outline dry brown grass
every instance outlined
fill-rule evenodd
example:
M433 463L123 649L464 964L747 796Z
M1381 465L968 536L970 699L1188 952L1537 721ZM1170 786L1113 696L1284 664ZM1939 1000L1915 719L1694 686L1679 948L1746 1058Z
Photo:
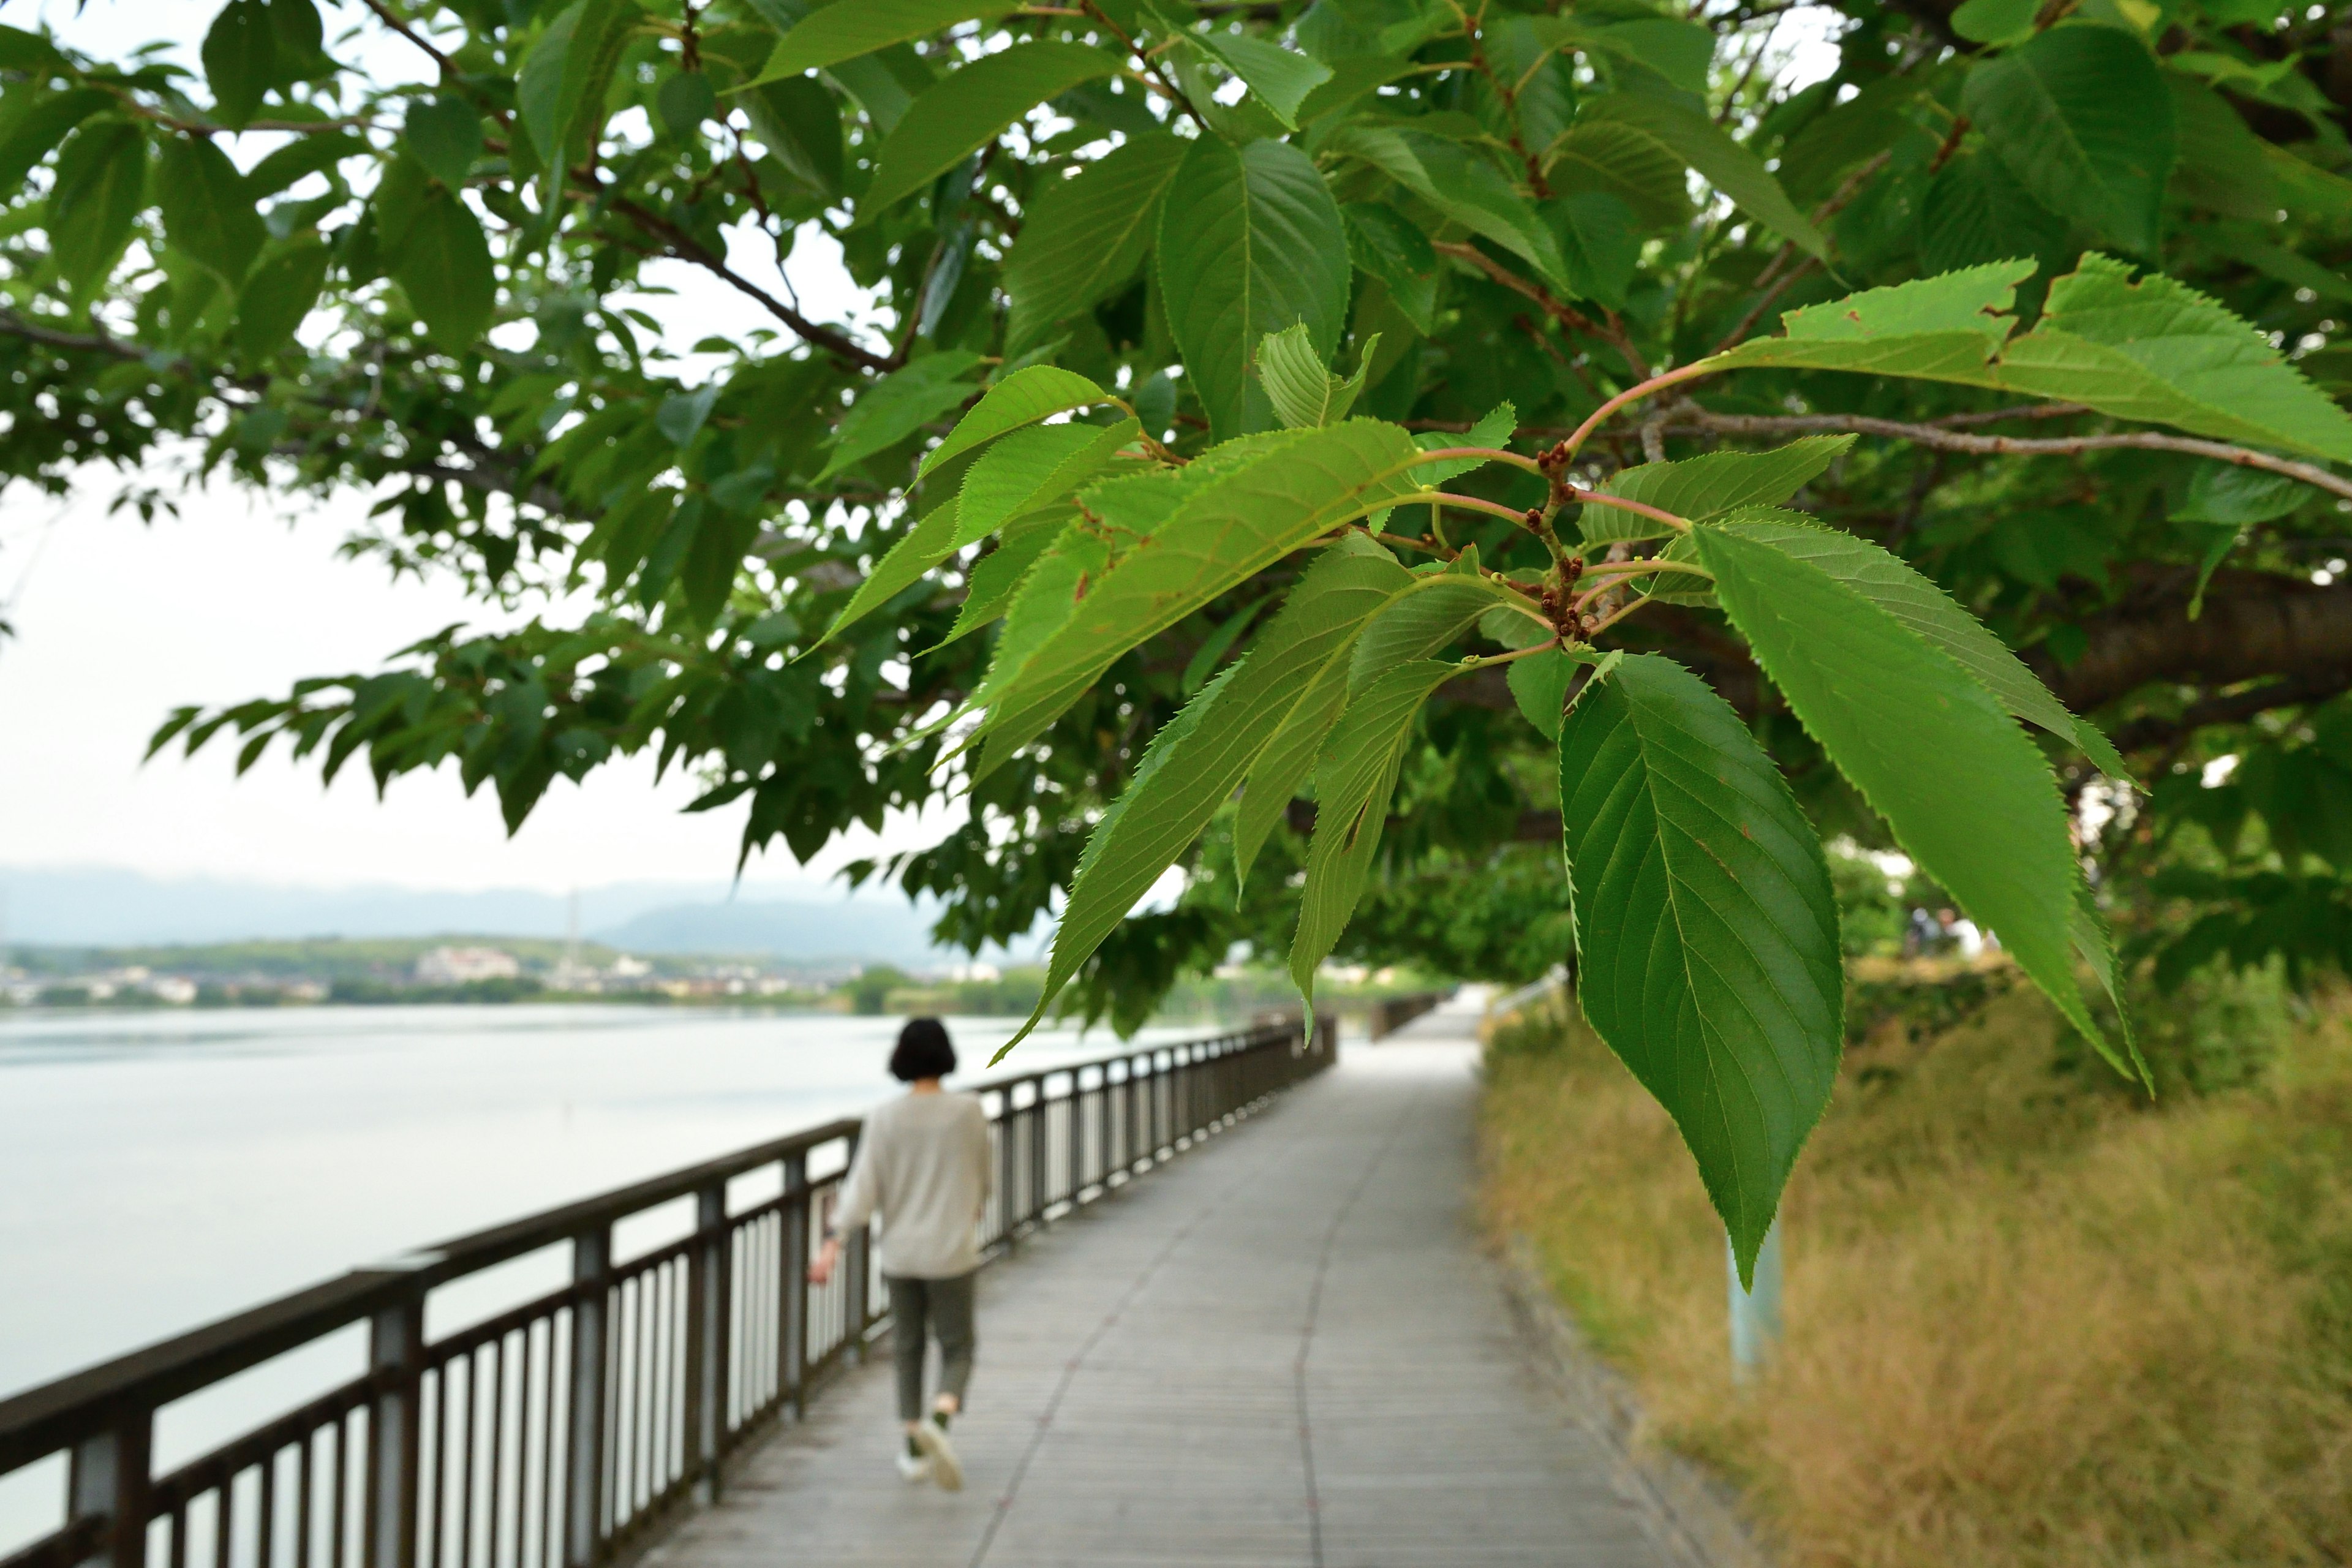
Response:
M1498 1234L1531 1236L1561 1298L1643 1392L1654 1438L1709 1461L1741 1484L1788 1568L1990 1568L2352 1563L2352 1036L2341 1015L2302 1031L2266 1088L2149 1110L2053 1064L2055 1026L2040 1002L2013 991L1972 1022L1921 1045L1891 1029L1851 1052L1834 1105L1802 1161L1784 1208L1789 1336L1774 1365L1752 1390L1729 1383L1721 1234L1671 1123L1587 1031L1554 1025L1555 1048L1494 1053L1485 1129L1487 1216Z

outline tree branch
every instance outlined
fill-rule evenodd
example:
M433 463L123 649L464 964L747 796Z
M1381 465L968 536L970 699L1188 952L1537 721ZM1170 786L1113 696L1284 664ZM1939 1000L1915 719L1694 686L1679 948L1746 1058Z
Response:
M2352 481L2313 464L2212 440L2148 431L2042 438L1972 435L1937 425L1908 423L1856 415L1765 416L1724 415L1686 404L1675 410L1667 428L1727 435L1768 437L1806 433L1851 432L1901 439L1931 448L1990 456L2069 455L2098 450L2130 449L2175 452L2223 461L2293 478L2336 496L2352 500Z

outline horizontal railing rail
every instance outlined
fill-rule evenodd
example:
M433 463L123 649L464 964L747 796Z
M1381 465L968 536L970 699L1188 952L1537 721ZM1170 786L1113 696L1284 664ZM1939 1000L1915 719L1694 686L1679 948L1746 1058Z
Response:
M360 1269L0 1402L0 1476L65 1454L65 1517L1 1568L594 1568L626 1552L689 1497L715 1497L728 1457L775 1420L802 1414L812 1393L863 1348L884 1317L871 1228L847 1237L846 1265L816 1287L806 1271L860 1131L845 1119ZM1336 1025L1327 1017L1118 1053L976 1085L990 1116L996 1194L982 1229L990 1257L1237 1119L1335 1059ZM357 1324L367 1324L366 1371L166 1473L152 1472L153 1431L159 1408ZM425 1308L434 1289L551 1247L569 1247L570 1279L559 1288L428 1341ZM696 1213L688 1235L617 1260L613 1232L622 1221L690 1197ZM782 1187L774 1198L730 1209L730 1182L773 1167Z

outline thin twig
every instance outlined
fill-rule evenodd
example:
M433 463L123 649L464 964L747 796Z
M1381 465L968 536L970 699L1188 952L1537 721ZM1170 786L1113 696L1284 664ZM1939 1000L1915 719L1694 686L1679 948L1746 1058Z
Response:
M1621 327L1613 329L1594 321L1535 283L1511 271L1475 247L1462 242L1434 242L1433 248L1440 254L1470 262L1486 274L1491 279L1531 300L1562 325L1594 337L1616 348L1636 377L1647 377L1646 365Z

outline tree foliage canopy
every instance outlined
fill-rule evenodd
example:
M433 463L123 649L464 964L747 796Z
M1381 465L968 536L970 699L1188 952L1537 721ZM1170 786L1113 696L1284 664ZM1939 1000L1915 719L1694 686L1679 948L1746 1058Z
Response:
M934 847L867 868L946 900L942 935L977 946L1060 913L1052 984L1091 1014L1135 1023L1175 975L1244 941L1287 952L1302 989L1334 952L1524 978L1574 952L1587 1013L1679 1122L1745 1258L1831 1086L1842 1031L1839 923L1822 835L1904 849L2130 1075L2118 966L2352 961L2352 585L2344 584L2352 382L2335 317L2352 300L2352 68L2331 19L2236 0L1844 0L1823 5L1586 0L362 0L325 20L312 0L228 0L187 65L1 27L0 473L55 492L109 470L140 508L220 475L288 499L359 489L377 501L362 550L511 605L593 604L493 635L452 628L367 669L163 724L155 743L287 745L330 774L361 758L380 780L452 761L519 826L554 781L640 752L704 780L698 810L742 803L745 856L777 841L803 859L845 828L953 791L970 820ZM738 300L740 323L676 355L647 304L684 268ZM824 242L871 297L866 322L813 320L786 281L794 246ZM1834 39L1835 70L1795 86L1782 29ZM1171 865L1188 875L1173 907L1124 919Z

